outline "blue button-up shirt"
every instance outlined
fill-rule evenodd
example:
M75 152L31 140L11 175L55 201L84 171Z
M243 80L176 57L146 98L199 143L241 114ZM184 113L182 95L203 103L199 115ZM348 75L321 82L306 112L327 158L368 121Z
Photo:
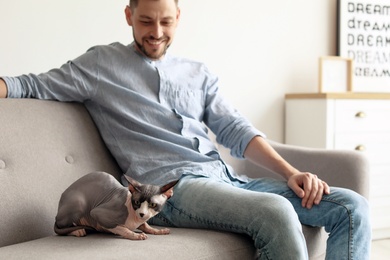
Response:
M241 158L249 142L255 135L264 135L257 130L230 105L218 92L218 79L201 63L172 56L168 54L161 60L155 61L150 60L136 50L133 43L127 46L117 43L109 45L93 47L81 56L65 64L61 68L37 75L32 74L15 77L4 77L8 87L8 97L20 98L26 97L64 101L74 101L84 103L97 126L103 139L124 173L144 183L162 184L178 178L183 174L193 174L206 176L217 175L223 178L231 178L235 174L226 169L213 142L209 139L207 126L217 137L217 141L230 149L233 156Z

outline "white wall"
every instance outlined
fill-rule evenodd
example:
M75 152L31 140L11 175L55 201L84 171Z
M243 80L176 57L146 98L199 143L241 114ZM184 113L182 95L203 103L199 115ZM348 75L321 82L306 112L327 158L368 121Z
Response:
M259 0L181 0L182 17L171 52L191 58L203 61L220 77L221 88L226 97L232 101L239 110L272 139L283 142L284 124L284 94L294 92L317 92L318 56L336 54L336 0L275 0L271 1ZM110 43L116 41L128 44L132 41L131 28L127 26L124 16L124 10L127 0L10 0L0 0L0 75L16 75L32 72L37 73L46 71L80 55L93 45Z

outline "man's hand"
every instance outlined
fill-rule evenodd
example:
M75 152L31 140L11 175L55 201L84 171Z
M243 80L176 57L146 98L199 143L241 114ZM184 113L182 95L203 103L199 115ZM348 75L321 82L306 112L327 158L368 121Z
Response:
M307 207L305 208L311 209L314 204L317 205L321 202L322 196L325 194L330 194L330 189L327 183L321 180L315 175L308 172L301 172L291 176L288 180L288 185L302 200L302 207Z
M291 165L278 154L263 137L257 136L250 141L245 151L244 156L252 162L279 174L288 180L288 185L302 200L302 206L309 209L314 205L318 205L321 201L323 194L330 194L330 189L327 183L321 180L315 175L308 172L301 172Z

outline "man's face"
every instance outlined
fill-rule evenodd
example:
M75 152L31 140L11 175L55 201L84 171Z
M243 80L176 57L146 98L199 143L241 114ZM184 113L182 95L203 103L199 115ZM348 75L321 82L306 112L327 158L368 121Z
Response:
M132 11L128 5L125 11L128 24L133 27L133 35L138 50L151 59L156 60L161 59L172 42L177 26L179 20L180 12L179 8L176 5L174 0L140 0L137 7Z

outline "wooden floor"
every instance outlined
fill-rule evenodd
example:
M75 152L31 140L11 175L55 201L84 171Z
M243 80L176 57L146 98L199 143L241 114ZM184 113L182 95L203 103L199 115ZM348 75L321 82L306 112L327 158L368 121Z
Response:
M371 260L390 260L390 239L387 239L383 240L374 240L372 244Z

